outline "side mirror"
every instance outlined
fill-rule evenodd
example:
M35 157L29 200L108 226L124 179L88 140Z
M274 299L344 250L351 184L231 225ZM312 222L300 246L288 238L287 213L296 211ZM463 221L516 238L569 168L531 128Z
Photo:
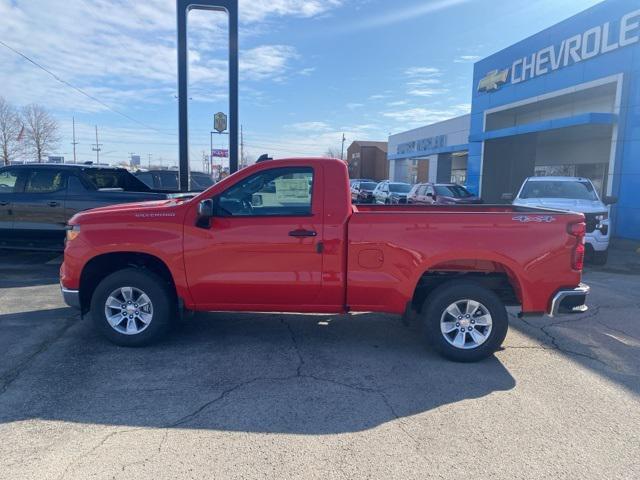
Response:
M429 197L433 198L434 196L434 194L430 192L425 195L428 197Z
M618 198L615 196L606 196L604 197L603 198L603 203L606 205L612 205L617 203L618 202Z
M197 213L198 213L197 226L203 228L210 228L210 220L213 216L214 208L214 203L212 199L206 199L199 202Z

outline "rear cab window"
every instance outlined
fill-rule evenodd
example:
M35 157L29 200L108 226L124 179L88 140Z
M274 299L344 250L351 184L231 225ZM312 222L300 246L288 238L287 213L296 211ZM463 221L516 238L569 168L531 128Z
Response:
M136 174L136 177L148 186L148 187L153 188L154 184L153 178L153 174L150 172L140 172Z

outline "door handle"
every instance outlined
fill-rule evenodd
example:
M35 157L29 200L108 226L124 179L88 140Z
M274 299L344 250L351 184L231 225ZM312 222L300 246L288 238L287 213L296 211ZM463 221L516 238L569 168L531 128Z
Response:
M50 207L55 207L59 205L59 202L55 201L49 201L48 204Z
M317 236L317 232L310 230L301 229L297 229L289 232L289 236L294 237L313 237Z

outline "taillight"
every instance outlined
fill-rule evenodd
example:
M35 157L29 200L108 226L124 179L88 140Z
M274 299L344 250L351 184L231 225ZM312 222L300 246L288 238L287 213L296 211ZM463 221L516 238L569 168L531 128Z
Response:
M576 244L573 250L572 257L572 269L580 271L583 270L585 253L585 244L586 224L583 222L570 224L568 227L568 233L576 237Z
M577 244L573 251L572 266L574 270L582 271L584 266L585 246L583 242Z
M584 237L586 233L586 225L583 221L579 223L575 223L568 225L568 232L572 235L578 237Z

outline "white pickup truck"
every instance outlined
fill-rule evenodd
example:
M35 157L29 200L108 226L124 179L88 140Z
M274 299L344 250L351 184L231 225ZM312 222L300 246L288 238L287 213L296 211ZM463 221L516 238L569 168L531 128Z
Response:
M587 178L577 177L547 176L543 177L530 177L525 180L513 202L514 205L529 207L542 207L576 212L585 214L587 230L585 241L593 263L599 265L603 265L607 262L610 232L609 217L610 213L609 205L617 202L616 197L604 197L601 201L591 181Z

